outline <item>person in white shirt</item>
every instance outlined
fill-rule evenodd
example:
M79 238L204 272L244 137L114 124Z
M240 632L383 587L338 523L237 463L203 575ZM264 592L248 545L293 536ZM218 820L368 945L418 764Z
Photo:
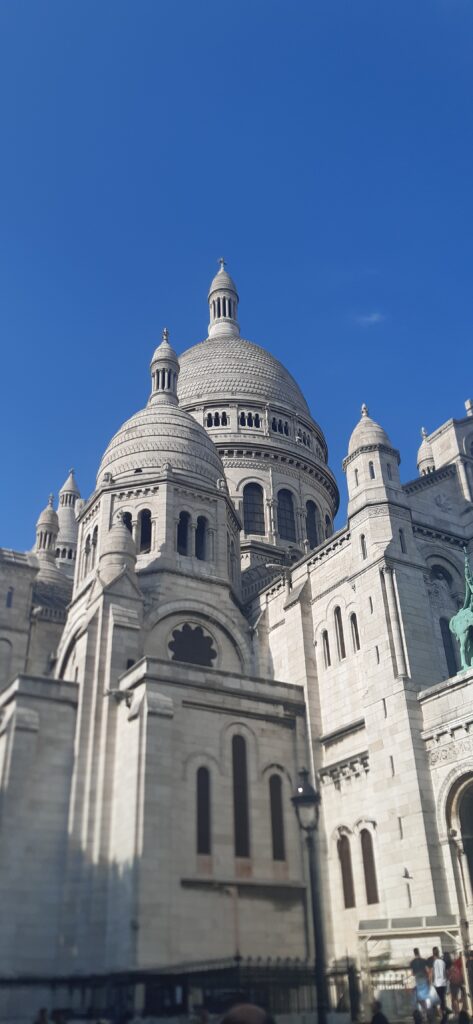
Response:
M446 1001L447 979L446 966L444 961L440 956L438 947L434 947L432 951L433 955L432 960L432 983L439 997L442 1016L443 1018L447 1012Z

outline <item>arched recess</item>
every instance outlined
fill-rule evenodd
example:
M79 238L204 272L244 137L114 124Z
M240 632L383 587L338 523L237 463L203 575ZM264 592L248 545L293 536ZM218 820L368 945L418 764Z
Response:
M473 765L470 760L469 765L457 766L444 782L439 801L439 811L443 806L444 812L443 831L446 829L450 850L460 913L465 916L467 907L469 917L473 909Z
M218 658L213 660L213 667L240 673L250 671L251 665L249 645L237 624L215 607L208 605L203 601L188 600L184 603L174 601L164 605L158 612L153 608L144 623L145 634L143 655L151 657L168 657L168 644L172 630L185 622L201 625L204 632L212 635L217 650Z
M347 909L352 909L356 905L351 846L352 835L345 829L339 828L336 841L341 883L343 906Z
M243 489L243 510L244 530L246 534L265 535L264 499L263 487L258 482L248 482Z

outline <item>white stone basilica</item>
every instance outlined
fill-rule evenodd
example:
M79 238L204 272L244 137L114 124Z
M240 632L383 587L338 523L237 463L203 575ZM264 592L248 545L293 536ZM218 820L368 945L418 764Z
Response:
M465 949L473 923L473 671L459 672L459 650L448 623L464 600L464 549L473 543L473 405L423 438L418 456L419 478L401 483L398 451L364 405L344 462L349 494L347 525L333 533L339 498L325 439L293 377L268 351L240 337L237 290L223 263L209 290L209 337L177 357L166 332L151 361L151 393L146 405L114 435L100 463L95 491L83 502L73 472L39 517L33 552L0 551L0 1019L27 1019L39 1004L105 1011L111 1006L163 1016L212 999L240 971L239 990L249 991L264 966L282 1009L303 1010L313 955L306 857L290 799L301 767L309 766L322 796L318 839L328 970L332 973L348 961L369 978L378 968L403 964L414 946Z

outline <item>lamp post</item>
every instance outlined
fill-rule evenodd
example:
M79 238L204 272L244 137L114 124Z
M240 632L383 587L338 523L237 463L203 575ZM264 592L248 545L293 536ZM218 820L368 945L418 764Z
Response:
M313 928L315 947L315 982L317 997L317 1006L318 1024L326 1024L327 1018L327 989L325 969L325 954L323 926L319 894L320 890L318 870L315 849L314 834L318 827L321 797L319 792L315 790L309 779L309 772L304 769L299 772L299 780L294 794L291 799L296 812L299 827L305 834L308 852Z

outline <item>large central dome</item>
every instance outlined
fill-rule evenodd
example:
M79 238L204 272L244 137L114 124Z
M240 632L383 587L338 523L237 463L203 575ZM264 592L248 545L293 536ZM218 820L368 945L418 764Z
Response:
M292 376L277 359L258 345L236 335L211 338L190 348L180 356L180 373L178 385L179 400L184 407L204 399L219 400L235 396L241 401L256 400L265 403L275 403L288 407L305 416L310 415L307 404L298 385Z

